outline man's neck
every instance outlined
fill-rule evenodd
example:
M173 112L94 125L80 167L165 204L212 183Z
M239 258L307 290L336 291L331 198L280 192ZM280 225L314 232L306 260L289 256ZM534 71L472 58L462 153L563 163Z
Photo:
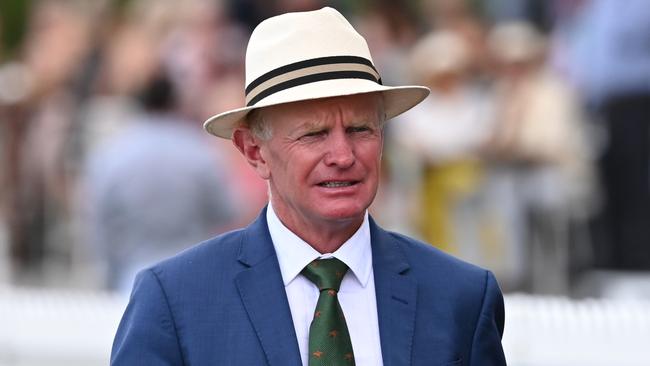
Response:
M349 218L337 220L322 220L318 221L308 220L280 209L275 206L271 206L279 220L292 232L320 253L333 253L338 249L349 239L350 239L363 223L364 216L356 218Z

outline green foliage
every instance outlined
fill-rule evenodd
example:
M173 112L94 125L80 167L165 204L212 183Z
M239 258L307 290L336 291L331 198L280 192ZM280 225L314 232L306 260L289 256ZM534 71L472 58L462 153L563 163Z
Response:
M31 0L10 0L6 1L0 1L0 61L12 57L18 49L26 33L28 21L28 17L33 1Z

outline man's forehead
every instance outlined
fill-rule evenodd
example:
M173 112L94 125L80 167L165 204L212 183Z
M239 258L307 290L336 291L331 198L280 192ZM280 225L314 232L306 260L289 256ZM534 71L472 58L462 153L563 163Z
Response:
M306 118L306 121L317 121L321 114L338 113L363 116L374 116L379 110L383 106L381 96L377 94L369 94L355 95L300 101L269 107L263 109L265 113L270 112L274 115L285 116L292 114L300 115L306 117L310 116L314 118Z

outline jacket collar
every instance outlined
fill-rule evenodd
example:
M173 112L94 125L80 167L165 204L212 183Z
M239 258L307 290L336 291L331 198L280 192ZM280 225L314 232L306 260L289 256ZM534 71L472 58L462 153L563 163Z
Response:
M239 252L238 259L246 268L238 274L235 281L245 308L257 333L268 362L270 366L301 365L300 353L291 315L277 258L269 232L266 220L266 207L259 216L244 232ZM409 275L410 266L398 240L378 226L370 216L370 230L381 346L384 365L403 365L411 363L411 351L415 323L417 288L415 282Z
M385 366L394 365L404 365L411 364L411 355L413 336L415 328L417 289L416 283L409 274L410 267L399 239L379 227L371 217L370 223L371 241L373 256L373 266L375 281L376 296L383 362Z
M238 259L246 268L236 276L235 280L242 302L255 329L259 340L270 366L302 365L291 314L284 287L278 262L266 223L266 207L259 216L244 232L240 248Z

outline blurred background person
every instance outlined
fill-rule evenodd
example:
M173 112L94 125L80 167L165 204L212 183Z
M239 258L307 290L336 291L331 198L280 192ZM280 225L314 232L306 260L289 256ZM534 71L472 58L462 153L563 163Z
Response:
M19 73L24 73L22 86L25 94L13 101L5 121L7 162L7 178L8 182L6 208L12 272L24 283L43 283L47 266L65 255L70 238L67 224L71 216L71 209L69 205L70 183L67 143L77 105L75 90L79 67L90 45L89 33L90 27L89 8L68 2L52 1L43 1L33 4L23 41L12 51L20 56Z
M559 70L578 87L594 115L600 120L603 133L602 149L599 161L600 180L604 193L604 208L595 228L595 265L599 268L623 270L650 270L650 168L650 52L648 47L650 30L650 6L646 0L633 0L622 2L611 0L591 0L564 5L558 26L554 31L556 44L555 62Z
M198 128L174 114L175 94L171 83L163 74L151 79L140 97L143 110L132 124L88 157L85 180L86 197L83 201L88 213L89 243L96 247L96 259L101 268L105 268L108 288L127 292L130 288L136 272L148 265L176 253L195 242L205 240L233 225L236 217L235 207L225 175L225 166L215 156Z
M566 293L568 289L569 246L571 242L571 225L577 223L584 230L590 211L589 203L593 200L592 168L583 125L583 113L578 100L568 86L545 67L545 40L531 24L523 22L508 22L497 25L490 33L488 43L495 65L495 120L492 133L482 150L490 162L490 175L487 185L494 213L505 223L506 232L502 239L512 260L512 271L508 283L514 288L531 290L537 292Z
M481 204L480 189L482 182L482 164L477 153L488 135L491 121L491 112L489 96L478 84L469 71L471 63L469 45L461 35L451 30L434 31L423 37L412 49L410 64L415 81L429 87L432 92L424 102L401 119L404 125L394 131L394 136L399 148L404 150L396 171L402 171L409 166L417 168L410 174L418 182L414 188L416 209L412 217L416 220L417 231L424 240L444 250L476 263L487 264L489 257L503 255L496 250L490 250L482 232L487 220ZM490 263L493 271L496 263Z

